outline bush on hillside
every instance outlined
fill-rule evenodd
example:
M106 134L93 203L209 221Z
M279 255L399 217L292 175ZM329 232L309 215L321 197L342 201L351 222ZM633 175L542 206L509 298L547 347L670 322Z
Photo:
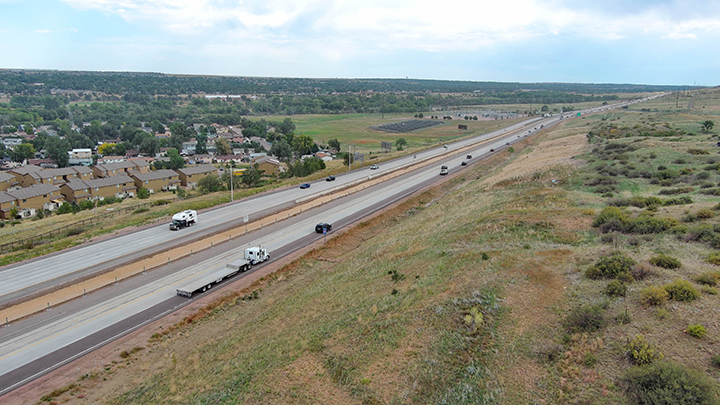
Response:
M717 389L712 381L700 371L689 369L673 363L665 362L657 362L644 366L634 367L626 371L622 378L628 396L633 403L641 405L688 405L692 404L715 405L719 403L716 396Z
M657 256L653 257L648 261L652 264L656 266L668 269L675 269L681 267L681 262L677 259L673 257L664 254L660 254Z
M610 255L600 258L597 263L586 271L586 275L590 278L598 279L599 278L615 278L623 273L629 273L632 267L636 264L634 260L624 255L620 252L615 252Z
M719 368L720 368L720 354L716 355L711 358L711 363L714 367Z
M636 335L634 339L627 344L626 347L628 358L634 365L642 365L649 364L657 360L661 360L664 356L641 335Z
M686 280L679 279L662 287L669 293L669 298L673 300L680 301L689 302L699 298L699 294L695 288Z
M644 304L654 306L658 306L664 304L669 298L669 293L663 288L655 286L648 286L641 291L641 300Z
M720 267L720 252L713 252L715 253L711 253L706 260L709 263L715 265L719 265Z
M603 328L606 324L605 309L600 305L589 305L573 309L566 317L563 323L568 332L574 333L581 332L593 332Z
M694 280L699 283L704 285L713 286L717 285L720 280L720 272L715 271L713 272L706 272L699 275Z
M606 295L613 297L624 297L627 292L627 286L623 283L617 280L612 280L607 286L605 290Z
M704 208L705 209L701 209L695 214L698 218L703 219L707 219L712 218L716 215L710 209Z
M701 338L705 336L706 334L706 330L704 326L697 324L699 325L691 325L686 329L686 333L691 336L697 338Z

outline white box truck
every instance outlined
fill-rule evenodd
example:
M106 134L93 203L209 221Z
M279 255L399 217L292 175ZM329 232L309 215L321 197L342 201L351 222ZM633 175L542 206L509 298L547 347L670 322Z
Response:
M197 222L197 212L194 210L186 210L172 215L172 221L170 224L170 230L178 230L192 225Z
M270 259L266 249L258 247L253 247L245 249L243 258L237 259L228 263L223 267L215 271L207 273L203 273L194 278L183 286L176 289L177 295L190 298L194 292L201 291L203 292L209 289L214 285L219 283L226 279L231 277L240 272L244 272L252 268L252 266Z

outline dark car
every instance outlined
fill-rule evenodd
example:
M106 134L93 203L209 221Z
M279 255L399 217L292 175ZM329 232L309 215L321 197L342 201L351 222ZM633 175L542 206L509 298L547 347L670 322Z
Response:
M510 145L510 143L508 142L506 142L506 145Z
M466 166L467 165L467 161L462 161L461 164L462 166Z
M305 189L310 188L310 184L309 183L305 183L301 185L300 188L301 189Z
M468 155L467 154L466 159L472 159L472 155Z
M335 176L331 175L327 177L326 180L326 181L331 182L329 181L333 181L335 180Z
M321 233L328 232L331 230L332 226L331 224L325 223L318 223L315 228L315 232L317 233Z
M490 152L494 152L495 150L494 149L490 149Z

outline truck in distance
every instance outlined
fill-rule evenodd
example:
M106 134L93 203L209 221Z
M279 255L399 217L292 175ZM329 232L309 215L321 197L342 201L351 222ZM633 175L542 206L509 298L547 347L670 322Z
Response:
M440 171L440 175L444 175L448 174L448 167L444 165L442 165Z
M186 210L172 215L172 221L170 224L170 230L178 230L192 225L197 222L197 212L194 210Z
M190 298L194 292L201 291L203 292L209 289L214 285L219 283L226 279L231 277L240 272L244 272L252 268L252 266L271 259L265 248L257 247L252 247L245 249L243 258L234 260L228 263L223 267L215 271L194 278L183 286L176 289L177 295Z

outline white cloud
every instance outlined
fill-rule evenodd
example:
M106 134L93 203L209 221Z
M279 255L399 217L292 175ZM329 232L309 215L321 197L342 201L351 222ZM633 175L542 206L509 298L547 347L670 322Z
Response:
M402 50L413 50L425 52L470 51L538 40L547 37L615 41L650 36L656 38L679 39L697 38L705 32L720 30L720 18L709 18L690 13L679 15L677 4L634 3L631 12L615 13L616 7L595 7L593 1L578 5L564 0L449 0L439 3L433 0L254 0L234 1L212 0L61 0L78 10L94 10L119 17L130 23L158 27L167 33L209 49L216 49L218 45L227 44L239 49L274 48L272 52L311 51L334 60L360 53L384 53Z

